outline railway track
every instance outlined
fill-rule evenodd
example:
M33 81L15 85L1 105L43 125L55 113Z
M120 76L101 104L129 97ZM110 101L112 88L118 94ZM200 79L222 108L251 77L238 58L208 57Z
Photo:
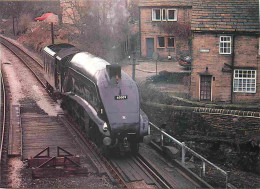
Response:
M83 142L82 146L86 146L96 152L93 157L88 158L95 158L92 160L100 161L102 160L106 166L104 169L109 170L111 175L109 175L110 179L115 181L119 187L124 188L136 188L132 183L140 182L144 180L147 186L150 185L159 188L173 188L173 186L157 172L155 168L142 156L138 154L134 156L130 155L125 156L121 156L118 154L115 156L112 155L108 157L104 157L101 153L98 147L91 141L80 131L78 125L73 121L65 121L68 119L59 119L66 125L68 130L72 129L77 135L81 140Z
M102 156L98 148L81 133L77 128L76 124L71 121L65 121L68 119L62 115L58 115L58 120L49 117L40 113L37 116L35 113L35 104L31 102L30 106L22 105L21 112L23 117L21 125L25 124L30 125L26 128L27 129L23 128L23 139L26 132L28 137L25 140L24 138L22 146L27 145L27 148L28 149L23 148L23 153L27 154L25 158L30 156L33 152L29 149L34 149L33 153L35 153L35 145L29 146L28 145L35 140L36 140L42 136L35 134L37 128L32 127L38 122L44 122L48 125L42 125L42 127L49 125L52 127L55 125L55 127L61 123L58 122L62 122L63 127L65 125L67 130L71 133L78 146L80 146L82 150L87 157L92 163L99 173L103 173L107 174L110 179L113 183L119 187L126 188L132 188L137 186L132 184L144 180L148 186L149 185L160 188L172 188L176 187L169 182L149 163L141 155L125 157L122 159L117 159L112 157L108 159ZM43 75L43 68L42 64L37 61L20 48L14 44L4 38L1 38L1 43L13 52L32 72L40 83L45 87L45 81ZM128 165L137 176L131 176L133 173L129 170L127 168L123 162L127 162ZM53 130L54 134L59 132L64 133L64 130L57 131ZM43 129L40 134L47 133ZM55 134L54 135L47 138L53 138ZM36 123L32 121L36 119ZM27 150L29 152L24 152Z
M10 118L9 111L10 113L9 104L10 104L9 97L9 87L8 82L7 84L4 80L3 74L4 75L6 74L1 72L3 71L0 71L1 77L1 123L1 136L0 155L0 181L1 187L7 187L8 183L7 175L8 169L7 163L8 161L8 140L9 134Z
M15 44L11 41L1 36L0 35L0 40L1 44L5 46L7 48L16 56L30 69L37 79L41 84L41 85L45 87L45 81L43 73L43 64L31 56L21 48Z

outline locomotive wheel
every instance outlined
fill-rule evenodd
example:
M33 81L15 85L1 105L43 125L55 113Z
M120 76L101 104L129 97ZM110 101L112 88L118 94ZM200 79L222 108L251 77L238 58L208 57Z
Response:
M69 107L70 99L68 97L64 97L64 98L61 103L61 107L62 109L67 111L67 113L69 113L68 109L69 111Z
M49 88L49 84L50 83L46 82L46 89L48 92Z
M139 150L139 143L135 142L131 142L130 145L131 153L133 154L137 154Z
M99 130L97 126L91 119L89 122L89 129L88 136L90 139L91 140L98 146L101 146L102 144L100 135Z
M101 150L101 152L103 156L108 157L110 155L110 151L108 146L106 146L103 144L101 144L101 148L100 146Z
M93 133L94 130L94 124L92 120L90 118L89 122L87 134L88 138L93 141L94 137L93 138L94 132Z

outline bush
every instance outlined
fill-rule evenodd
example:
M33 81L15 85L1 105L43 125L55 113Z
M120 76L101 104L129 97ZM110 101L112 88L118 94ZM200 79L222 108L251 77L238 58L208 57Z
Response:
M22 15L19 21L18 26L18 32L16 33L21 34L27 33L26 32L28 28L29 28L30 24L32 21L31 16L29 14L25 14L23 15Z
M190 85L190 78L189 73L182 72L178 73L173 73L165 71L161 71L158 75L151 77L151 79L153 83L166 83L179 84Z
M173 103L173 99L166 93L160 91L154 87L153 87L147 82L139 85L141 86L139 86L141 96L140 94L141 100L143 102L152 102L162 104L166 104L171 105Z
M50 27L49 24L42 22L40 23L35 23L30 26L30 28L28 28L26 33L20 37L19 37L18 41L31 48L32 48L37 51L41 51L42 48L47 45L50 44L51 40L50 31L49 32Z

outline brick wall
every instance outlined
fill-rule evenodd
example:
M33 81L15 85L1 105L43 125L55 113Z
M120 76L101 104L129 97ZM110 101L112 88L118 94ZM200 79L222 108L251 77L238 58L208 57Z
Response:
M242 101L247 102L252 102L259 101L260 99L260 57L258 53L258 42L258 37L254 36L237 36L235 39L235 62L234 66L252 67L256 67L257 69L256 93L255 94L241 93L235 93L233 94L234 102L238 102Z
M175 56L176 56L176 52L186 50L184 51L189 51L188 40L179 39L175 36L172 34L167 33L167 32L160 27L159 28L160 21L152 21L152 8L150 7L141 7L140 10L140 17L141 23L140 21L141 33L141 56L146 57L147 55L146 39L149 38L153 38L154 40L154 52L157 52L161 58L167 58L168 55ZM178 23L188 22L190 21L191 13L191 7L177 7L178 15L177 14L178 19ZM162 37L166 37L171 36L175 37L175 47L173 48L158 48L157 39L158 36Z
M190 92L193 99L199 99L200 81L200 75L205 74L207 69L208 74L212 75L212 101L219 101L230 102L231 98L231 72L223 72L221 68L230 69L224 66L224 63L231 65L232 59L232 55L219 55L219 46L220 34L212 34L194 33L192 44L193 48L193 58L191 80L191 90ZM257 74L257 92L254 94L237 93L233 93L233 102L241 102L245 101L247 102L252 101L252 102L260 100L260 88L259 90L260 79L259 75L260 69L259 64L258 45L258 41L256 36L235 36L235 47L234 66L245 67L255 67L258 69Z

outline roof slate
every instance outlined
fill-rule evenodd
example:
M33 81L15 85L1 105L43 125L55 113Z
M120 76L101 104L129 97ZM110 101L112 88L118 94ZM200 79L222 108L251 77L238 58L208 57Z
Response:
M154 7L171 6L192 6L192 0L140 0L139 2L139 6L142 7Z
M235 31L248 32L255 32L259 33L259 0L193 0L192 13L191 29L194 31L227 31L231 32Z

